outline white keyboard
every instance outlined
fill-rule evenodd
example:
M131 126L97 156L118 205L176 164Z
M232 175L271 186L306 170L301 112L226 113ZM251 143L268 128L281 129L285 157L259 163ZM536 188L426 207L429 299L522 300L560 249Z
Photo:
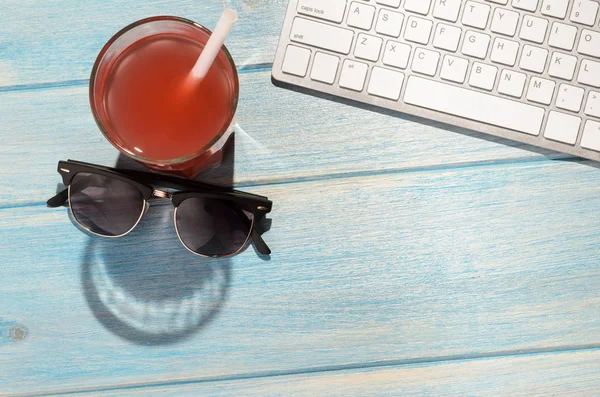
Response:
M290 88L306 88L310 92L324 93L472 129L526 143L599 161L600 153L600 0L294 0L290 0L272 72L274 84Z

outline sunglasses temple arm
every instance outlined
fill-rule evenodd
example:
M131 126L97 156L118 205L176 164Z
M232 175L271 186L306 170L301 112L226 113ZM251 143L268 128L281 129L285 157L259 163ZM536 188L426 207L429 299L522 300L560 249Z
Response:
M257 251L261 254L266 255L270 255L271 251L265 242L260 234L254 226L250 232L250 236ZM228 206L234 210L247 225L250 226L251 222L245 214L240 209L233 206Z
M272 254L270 249L262 238L260 234L253 226L251 233L251 237L254 245L258 252L259 252L264 255L268 255Z
M68 189L65 189L47 201L47 206L51 208L56 208L64 205L65 203L68 199Z

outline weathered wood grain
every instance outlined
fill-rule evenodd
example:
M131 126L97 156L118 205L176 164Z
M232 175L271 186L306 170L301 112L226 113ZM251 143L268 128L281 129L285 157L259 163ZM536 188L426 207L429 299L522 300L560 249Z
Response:
M58 2L3 0L0 9L0 213L0 395L118 386L104 395L419 395L595 395L599 387L600 306L598 170L587 162L551 162L544 158L561 155L436 124L390 117L278 89L271 85L269 70L287 0L227 0L195 2L190 0L120 1L65 0ZM92 239L71 226L65 209L49 210L41 205L57 187L56 161L69 158L114 165L117 153L98 132L88 108L86 82L98 50L118 29L140 18L160 14L182 15L212 27L224 6L236 7L241 17L227 44L242 71L242 88L234 167L206 177L210 180L243 186L274 199L273 226L264 236L274 252L269 261L257 257L251 248L235 258L209 261L191 256L176 239L167 205L153 207L137 232L121 240ZM154 382L175 382L157 389L125 389Z
M251 249L231 259L208 262L188 254L179 244L164 206L152 209L138 231L123 239L91 239L71 226L65 209L48 209L38 206L0 210L2 281L1 318L22 324L30 332L25 340L0 346L0 384L5 390L24 392L180 379L209 379L224 376L327 367L384 360L423 359L542 348L597 347L600 342L599 254L598 170L583 163L547 161L525 165L493 165L432 172L428 171L265 186L250 189L274 199L273 225L264 237L274 252L269 262L259 259Z
M272 62L287 2L286 0L214 0L206 1L184 0L131 1L107 0L103 1L89 0L40 1L34 0L3 0L0 4L0 14L3 19L0 25L0 86L28 85L88 79L97 54L111 36L128 24L143 18L159 15L174 15L194 20L210 28L214 27L224 7L233 7L239 12L240 18L226 43L239 66Z
M451 396L455 397L474 396L571 396L576 397L597 396L600 389L600 351L594 350L581 352L559 353L517 357L508 357L376 368L250 379L173 385L160 387L145 387L76 394L81 397L104 396L160 396L164 397L229 396L358 396L403 396Z
M379 173L394 170L435 167L477 162L489 162L519 159L543 159L541 155L525 145L508 146L505 140L486 140L477 134L471 136L458 133L459 128L441 129L439 124L413 123L414 119L396 118L280 89L270 85L270 72L247 73L241 76L242 95L238 116L239 128L236 135L235 148L235 170L221 170L220 174L232 175L236 185L263 184L293 180L320 179L335 175ZM40 203L57 184L56 164L58 160L69 158L113 166L118 153L102 136L91 116L86 87L44 90L0 93L0 177L6 184L0 195L0 206ZM229 182L208 174L207 179L223 183Z

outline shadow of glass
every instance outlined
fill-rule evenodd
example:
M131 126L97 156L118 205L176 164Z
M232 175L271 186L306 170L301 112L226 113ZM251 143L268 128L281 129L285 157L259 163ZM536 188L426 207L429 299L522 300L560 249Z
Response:
M173 207L168 201L153 200L149 210L135 230L126 236L116 239L91 236L82 256L81 270L82 284L86 300L95 317L106 329L122 338L139 345L160 345L176 343L187 339L209 323L218 313L226 300L231 279L231 258L214 259L201 257L188 252L179 241L173 223ZM196 180L225 186L232 186L234 171L234 135L226 146L222 164L200 175ZM115 168L146 170L143 166L120 154Z
M131 234L119 239L109 239L95 236L90 238L82 262L81 275L86 299L95 316L102 325L115 334L136 344L145 345L171 344L186 339L208 323L219 311L226 299L231 277L231 264L229 258L217 259L203 258L189 253L178 240L172 222L173 210L170 205L152 205L145 218Z

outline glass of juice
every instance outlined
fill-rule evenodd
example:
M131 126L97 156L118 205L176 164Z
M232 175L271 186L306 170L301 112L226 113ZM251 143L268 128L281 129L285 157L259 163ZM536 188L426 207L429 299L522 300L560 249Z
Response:
M90 83L90 103L95 120L105 137L124 154L159 172L169 172L191 177L221 162L224 149L233 131L233 122L239 98L239 83L236 67L228 50L223 46L205 78L199 82L189 78L189 74L200 55L211 34L208 29L192 21L177 17L161 16L144 19L129 25L112 37L99 54L92 71Z

